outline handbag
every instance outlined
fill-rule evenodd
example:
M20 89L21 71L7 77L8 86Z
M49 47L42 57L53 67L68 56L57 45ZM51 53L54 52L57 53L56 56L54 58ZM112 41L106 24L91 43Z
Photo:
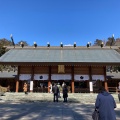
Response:
M96 108L92 114L92 119L95 120L99 120L99 112Z

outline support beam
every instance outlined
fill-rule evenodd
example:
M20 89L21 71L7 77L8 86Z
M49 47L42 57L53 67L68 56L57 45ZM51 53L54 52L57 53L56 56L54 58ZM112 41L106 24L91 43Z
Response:
M72 66L72 79L71 83L72 93L74 93L74 66Z
M19 90L19 80L16 80L16 92L20 91Z
M90 77L89 83L89 87L90 93L93 93L93 89L92 76L92 70L90 65L89 70L89 79Z
M106 78L106 66L104 66L103 70L104 68L104 82L105 80L104 85L105 89L108 91L108 84Z
M19 78L20 70L20 66L18 66L18 77L16 81L16 92L20 91L19 90Z
M34 85L33 87L34 81L33 82L34 76L34 66L32 66L31 71L32 74L31 75L30 88L30 92L33 92L33 89Z
M92 69L90 65L89 70L89 76L91 82L92 80Z
M49 87L51 84L51 66L49 66L49 74L48 87L48 92L50 92L50 88Z

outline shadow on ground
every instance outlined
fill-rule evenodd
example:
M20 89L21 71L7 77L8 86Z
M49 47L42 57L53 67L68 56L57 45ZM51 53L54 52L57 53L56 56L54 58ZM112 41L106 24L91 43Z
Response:
M44 103L24 103L20 104L16 103L8 103L1 105L0 114L1 118L3 118L5 120L19 120L24 118L26 120L56 120L56 119L60 120L64 119L71 120L91 120L91 115L94 109L94 106L92 105L79 104L73 103L75 104L67 103L59 103L61 102L55 103L48 103L42 102Z

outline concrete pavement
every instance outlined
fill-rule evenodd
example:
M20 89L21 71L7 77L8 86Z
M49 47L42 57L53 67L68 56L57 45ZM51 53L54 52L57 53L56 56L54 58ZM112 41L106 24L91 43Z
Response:
M60 102L56 103L49 102L27 103L22 103L8 102L10 103L5 103L1 104L0 102L0 120L92 120L92 119L91 115L94 110L94 104L89 104L71 103L64 103ZM120 105L118 109L117 107L115 110L117 118L117 120L120 120Z
M4 96L0 96L1 100L0 102L14 101L25 102L52 102L53 100L53 94L49 93L28 93L28 95L25 95L24 92L18 93L10 92L6 92ZM68 102L75 103L95 103L95 102L97 95L96 93L69 93L68 96ZM112 94L112 95L114 98L117 104L118 102L119 104L118 98L118 94ZM59 100L61 103L63 100L62 96L63 96L61 92L61 98Z
M69 94L69 96L68 103L63 103L63 98L60 98L58 103L56 102L52 102L53 95L48 93L47 94L45 93L37 94L31 93L27 95L24 95L24 93L6 93L5 96L0 96L0 120L92 120L92 116L91 118L92 113L94 110L94 104L95 96L98 94L95 94L91 96L91 94ZM117 104L117 108L115 109L117 120L120 120L120 105L118 102ZM78 98L81 98L79 101ZM116 96L117 98L117 95L113 95ZM84 98L84 101L80 101L83 100ZM115 99L116 101L116 98Z

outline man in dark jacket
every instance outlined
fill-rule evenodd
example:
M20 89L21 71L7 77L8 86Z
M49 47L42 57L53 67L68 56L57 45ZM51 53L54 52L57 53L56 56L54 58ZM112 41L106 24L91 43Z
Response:
M54 95L53 101L56 102L54 101L58 102L58 97L59 89L55 83L52 90Z
M63 90L63 95L64 101L62 102L67 102L68 92L67 85L64 85Z
M120 81L118 84L118 97L120 103Z
M98 109L99 113L99 118L100 116L99 120L116 120L116 116L115 113L114 108L116 108L116 104L114 99L112 95L107 92L104 87L100 87L99 92L100 90L100 92L97 97L95 105L95 108Z

